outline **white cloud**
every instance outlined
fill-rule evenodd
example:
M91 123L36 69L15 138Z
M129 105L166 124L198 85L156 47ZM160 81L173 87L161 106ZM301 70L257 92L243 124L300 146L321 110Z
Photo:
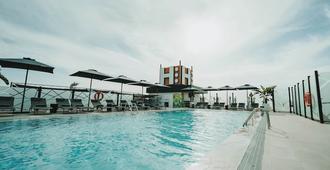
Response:
M325 16L329 18L330 20L330 9L328 5L324 7L324 10Z
M158 81L158 72L159 64L170 65L176 64L180 58L184 64L194 66L195 74L195 82L199 85L221 86L225 84L239 85L247 82L256 84L283 84L290 83L295 77L304 76L309 70L296 65L296 60L302 63L299 65L308 65L319 52L328 47L329 43L328 35L315 38L304 37L282 41L278 48L269 48L267 44L281 38L284 34L301 30L306 27L299 25L295 25L296 16L302 13L310 4L309 0L304 3L296 0L268 1L256 0L247 2L237 1L173 1L155 1L151 0L137 1L122 0L124 1L101 1L94 3L86 1L37 1L23 2L19 1L1 2L0 9L0 38L1 56L19 57L24 56L31 56L47 63L51 63L56 67L53 79L48 78L50 83L61 84L69 84L72 80L81 81L86 87L88 82L80 79L69 77L68 74L80 69L94 68L110 74L123 74L140 79L146 79L152 81ZM294 68L293 74L286 79L281 78L288 70ZM98 87L117 88L117 85L106 85L102 83L95 83ZM268 50L269 57L255 52L262 49ZM43 81L41 77L34 81ZM325 8L326 15L329 9ZM21 81L18 77L16 81Z

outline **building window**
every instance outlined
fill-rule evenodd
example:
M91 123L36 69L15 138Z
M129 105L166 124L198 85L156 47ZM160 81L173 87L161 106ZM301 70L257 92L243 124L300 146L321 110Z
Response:
M167 77L165 78L164 79L164 85L169 85L169 78Z
M164 68L164 74L168 74L170 72L170 68L169 67L165 67L167 68Z
M188 78L185 78L185 85L188 85L189 83L189 82Z
M185 68L185 74L189 74L189 69L187 68Z

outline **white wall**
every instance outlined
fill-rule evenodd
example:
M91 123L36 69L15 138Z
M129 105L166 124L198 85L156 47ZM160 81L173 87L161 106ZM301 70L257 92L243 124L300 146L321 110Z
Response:
M169 107L172 108L173 108L173 93L158 93L157 96L158 94L161 98L161 100L160 100L162 104L163 106L165 102L168 102L169 103Z

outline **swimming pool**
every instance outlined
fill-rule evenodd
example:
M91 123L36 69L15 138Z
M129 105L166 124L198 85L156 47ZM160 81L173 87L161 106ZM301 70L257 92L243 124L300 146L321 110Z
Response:
M186 110L184 111L144 112L139 112L135 114L133 112L101 114L89 114L42 117L43 118L24 119L5 121L0 122L0 169L138 169L182 169L197 161L206 154L223 141L240 127L249 113L237 111L236 112L224 111L202 110Z

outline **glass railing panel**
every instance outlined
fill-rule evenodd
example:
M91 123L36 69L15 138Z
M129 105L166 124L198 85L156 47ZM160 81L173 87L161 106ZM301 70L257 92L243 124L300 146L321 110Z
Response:
M324 72L319 74L320 88L322 103L323 117L325 122L330 122L330 72Z
M311 118L311 111L309 106L306 106L306 114L308 118ZM308 80L306 78L304 81L305 89L305 93L308 92L309 92L308 84Z
M319 117L319 110L318 106L317 97L316 85L315 76L311 76L310 81L311 81L310 86L311 84L311 92L312 102L313 112L313 116L314 120L320 120Z

